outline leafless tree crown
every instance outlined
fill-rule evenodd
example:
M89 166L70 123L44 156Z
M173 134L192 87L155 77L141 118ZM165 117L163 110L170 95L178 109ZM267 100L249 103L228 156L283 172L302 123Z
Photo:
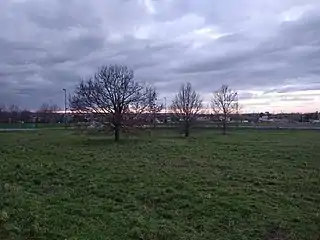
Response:
M111 65L109 66L104 66L92 77L87 80L82 80L76 90L74 95L70 97L70 104L72 109L87 112L94 112L113 113L126 111L130 106L144 99L142 94L143 86L133 80L134 74L132 70L125 66L117 65Z
M194 90L193 89L191 83L186 83L188 84L183 84L180 90L173 100L171 108L174 113L179 117L184 119L188 121L192 120L195 116L195 115L199 113L202 108L202 100L199 94Z
M154 87L150 87L147 93L148 105L148 111L151 113L156 113L160 112L163 108L163 104L158 102L158 94L155 88Z
M218 90L213 93L213 97L211 103L212 110L213 110L215 114L221 114L225 116L235 113L238 109L238 94L236 91L232 90L226 85L222 85Z
M59 106L55 104L43 103L40 107L38 111L40 113L55 113L59 111L60 110Z
M150 100L149 98L152 88L146 87L142 84L135 81L133 70L132 70L125 66L119 65L110 65L108 66L104 66L92 77L87 80L82 80L69 100L70 102L70 108L72 111L76 111L84 113L102 113L112 116L112 122L115 127L116 137L116 141L119 137L119 130L121 129L124 122L124 114L126 114L126 119L136 119L142 113L147 110Z
M13 104L8 107L8 111L12 113L17 113L21 111L19 107L17 105Z

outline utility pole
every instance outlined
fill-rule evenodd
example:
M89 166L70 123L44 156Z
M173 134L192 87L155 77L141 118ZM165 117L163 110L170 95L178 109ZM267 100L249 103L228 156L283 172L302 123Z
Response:
M165 97L164 96L165 104L165 123L167 123L167 100L166 102L167 98Z
M67 98L66 94L67 96L66 90L65 88L61 89L64 91L64 123L66 129L67 127Z
M239 127L240 118L239 111L239 101L238 92L236 96L237 97L236 101L237 101L236 109L237 107L236 111L238 112L236 112L237 116L237 127Z

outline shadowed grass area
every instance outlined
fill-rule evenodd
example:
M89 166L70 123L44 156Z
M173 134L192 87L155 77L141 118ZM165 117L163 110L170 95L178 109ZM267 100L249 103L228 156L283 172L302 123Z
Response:
M185 139L170 131L158 131L149 136L142 136L122 140L118 145L109 138L102 136L85 136L66 131L50 131L10 133L0 133L0 239L254 239L315 239L319 236L320 176L320 136L318 132L306 131L237 131L226 136L210 131L198 131L189 139Z

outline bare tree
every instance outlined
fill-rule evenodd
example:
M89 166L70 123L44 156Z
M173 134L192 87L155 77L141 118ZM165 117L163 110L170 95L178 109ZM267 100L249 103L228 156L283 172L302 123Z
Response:
M150 87L148 91L147 98L148 104L148 108L147 110L149 114L151 116L152 124L153 122L153 127L156 128L156 116L163 108L163 104L158 102L158 93L154 87Z
M39 111L42 112L57 112L61 110L58 105L55 104L43 103L40 108Z
M10 118L9 116L9 121L10 123L17 122L20 120L20 114L21 110L20 109L17 105L13 104L9 106L7 110L8 110L9 114Z
M0 104L0 114L3 113L5 113L7 110L5 105L4 104Z
M0 104L0 122L4 122L6 120L7 110L5 105L4 104Z
M222 121L223 133L224 134L226 134L227 125L228 119L229 118L231 114L237 114L237 112L239 108L238 101L238 93L235 91L231 89L226 85L222 85L218 90L213 93L212 101L211 102L211 106L214 113L219 116L220 120Z
M32 113L31 111L27 109L23 109L22 111L21 109L20 116L21 123L24 123L29 122L32 118Z
M70 102L70 110L84 113L103 114L107 119L111 117L112 126L114 133L115 141L119 140L121 130L127 122L134 123L148 107L148 93L150 90L134 80L134 71L125 66L117 65L102 66L99 71L92 77L86 80L82 80L69 100Z
M0 112L5 112L6 110L6 106L4 104L0 104Z
M13 112L20 112L20 109L17 105L13 104L8 107L8 111L12 113Z
M58 105L54 104L47 103L43 103L40 107L38 111L37 110L38 117L40 117L42 121L47 122L55 122L56 118L57 116L58 118L58 112L61 110Z
M171 107L171 109L173 112L178 118L183 120L184 124L184 132L186 137L190 136L189 135L190 130L190 126L192 122L198 113L201 111L202 107L202 100L200 97L200 95L193 90L192 85L189 83L182 85L180 90L173 100Z

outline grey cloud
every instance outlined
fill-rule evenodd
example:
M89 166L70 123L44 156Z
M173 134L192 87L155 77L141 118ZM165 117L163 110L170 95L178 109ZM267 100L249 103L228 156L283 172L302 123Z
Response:
M0 53L1 51L0 60L0 66L4 64L16 65L20 65L25 64L33 60L34 56L38 53L44 53L46 50L43 48L38 46L31 42L21 42L18 40L13 41L9 41L5 39L0 39Z
M255 94L248 92L240 92L239 95L239 99L244 100L248 99L252 99L255 95Z
M19 10L27 16L33 23L42 28L54 29L59 30L65 30L72 27L78 27L91 28L99 24L99 18L95 17L91 14L91 5L86 2L88 1L81 1L81 2L73 0L64 1L64 0L47 1L35 0L24 1L26 2L19 6Z
M71 61L77 61L87 56L93 52L98 51L103 51L104 45L104 39L102 36L88 35L84 35L74 39L68 41L55 52L54 51L50 51L43 57L36 62L41 65L63 64L64 62Z
M320 51L320 31L318 31L316 26L320 25L320 15L315 15L312 17L306 17L294 23L283 24L280 28L276 37L262 42L256 46L247 49L231 52L227 55L192 61L175 70L181 73L187 73L202 74L206 72L214 79L219 78L233 83L238 86L245 85L263 85L284 84L285 79L293 78L310 77L319 73ZM232 36L228 36L220 39L220 43L225 40L230 41L230 37L234 44L237 44L236 37Z
M305 101L303 102L308 101L312 101L315 99L311 97L312 98L302 97L283 97L282 96L281 101L296 102L296 101L298 102Z
M314 83L316 84L310 84L290 86L286 86L277 88L273 88L269 90L263 92L265 93L262 94L277 93L288 93L298 91L318 90L320 90L320 84L318 83Z
M243 105L247 106L260 107L258 106L262 107L266 106L271 105L270 101L261 101L259 102L245 102L245 104ZM241 107L243 103L241 100L240 100L239 101Z
M291 22L282 25L282 38L277 40L281 45L282 43L282 47L288 46L307 45L311 45L320 46L320 32L318 28L320 21L320 12L318 11L316 12L312 12L307 14L299 21L293 23Z

